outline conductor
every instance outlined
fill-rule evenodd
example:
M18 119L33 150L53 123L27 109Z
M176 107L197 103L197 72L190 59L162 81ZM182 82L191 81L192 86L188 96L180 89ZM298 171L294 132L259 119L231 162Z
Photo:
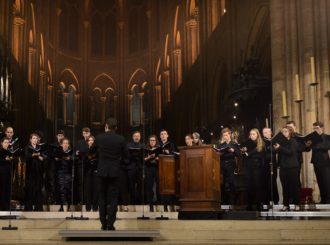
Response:
M117 125L117 120L114 118L110 118L106 120L105 127L105 132L96 137L95 145L97 149L99 159L97 169L97 173L99 193L99 215L102 226L101 230L115 230L114 223L116 219L120 179L120 168L121 162L126 160L128 155L125 142L124 137L116 133Z

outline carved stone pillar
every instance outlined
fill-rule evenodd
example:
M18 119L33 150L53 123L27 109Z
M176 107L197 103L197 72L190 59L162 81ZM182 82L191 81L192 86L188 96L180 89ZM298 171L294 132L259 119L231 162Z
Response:
M28 60L28 83L29 83L31 87L35 89L35 76L36 78L35 73L36 53L36 49L32 47L29 47Z
M23 59L23 48L24 26L25 20L22 18L18 16L15 16L13 19L12 39L12 52L14 57L19 64L22 65Z
M39 73L40 74L39 81L39 88L38 99L44 110L46 110L46 101L47 97L46 94L47 76L45 71L44 70L40 70Z
M106 98L107 97L104 96L100 97L101 103L101 123L102 125L105 121L105 119L106 109L105 111L106 107L105 109L106 105Z
M127 94L128 100L128 110L129 116L128 114L129 120L130 125L134 124L133 123L132 112L132 103L133 95L129 94L128 96Z
M118 104L117 106L118 102L118 96L116 95L112 98L114 98L114 107L113 105L114 109L114 112L113 113L115 118L117 118L117 108Z
M65 92L63 94L63 120L64 126L67 122L67 101L69 93Z
M54 88L53 85L48 85L47 92L47 118L50 120L52 120L52 117L53 113L52 108L55 106L52 104L53 92Z
M176 91L180 86L182 82L182 54L181 49L178 48L173 51L173 68L174 86L174 91Z
M144 120L145 118L143 114L144 114L143 101L144 97L144 93L142 92L138 94L140 98L140 124L144 124Z
M195 61L197 57L199 52L198 49L199 38L198 31L198 23L196 19L192 19L186 22L187 36L187 64L189 68Z
M159 84L155 85L156 101L156 118L159 119L160 119L162 115L161 116L162 108L162 99L161 92L162 94L161 86L162 85Z

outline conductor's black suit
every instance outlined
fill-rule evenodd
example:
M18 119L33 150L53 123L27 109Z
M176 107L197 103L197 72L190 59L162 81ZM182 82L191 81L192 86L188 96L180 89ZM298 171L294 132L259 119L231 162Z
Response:
M97 172L99 192L99 210L100 220L102 224L102 229L111 230L115 230L113 225L116 219L117 206L118 202L119 186L120 166L122 161L126 160L128 155L125 141L123 137L117 134L113 131L109 131L104 133L97 136L95 141L98 153L99 161L98 160Z

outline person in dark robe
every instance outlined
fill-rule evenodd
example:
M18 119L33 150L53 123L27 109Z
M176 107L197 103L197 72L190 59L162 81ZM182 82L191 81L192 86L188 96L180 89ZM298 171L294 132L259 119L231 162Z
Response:
M265 162L263 170L264 192L265 194L264 199L264 203L269 205L272 200L274 204L278 204L279 200L279 197L277 185L278 164L276 156L276 153L271 143L272 143L272 130L269 128L264 128L263 131L263 139L265 143Z
M1 140L0 157L0 211L8 211L10 206L10 192L12 187L11 170L12 172L11 166L13 162L13 156L11 152L9 150L9 145L10 141L6 138L2 138Z
M43 198L42 191L44 184L43 174L44 174L44 157L41 146L38 145L39 136L33 132L30 136L29 144L25 148L24 154L26 161L26 166L25 189L25 211L43 211Z
M314 122L313 125L313 130L317 132L321 136L322 140L321 142L311 147L312 153L311 162L314 166L314 170L316 175L317 182L320 190L321 201L319 202L322 204L330 204L330 160L329 156L330 144L330 135L324 134L324 124L321 122Z
M68 138L63 138L61 141L61 145L55 151L54 156L56 167L57 184L59 189L60 208L59 211L64 211L64 205L68 205L68 211L71 203L72 205L72 175L73 155L73 151L70 147L70 142Z
M222 203L225 204L234 205L236 202L235 174L234 176L235 171L237 158L241 157L241 153L239 148L237 144L232 140L231 135L231 130L228 128L223 128L221 132L221 139L219 143L218 143L216 147L220 153L220 163L221 173L223 177L223 183L221 186L222 199Z
M294 204L296 211L300 210L299 203L300 205L300 164L298 159L298 154L300 154L299 146L297 142L294 137L294 132L291 126L287 126L282 128L281 132L287 140L285 143L275 143L274 147L278 154L279 163L280 171L280 178L282 186L283 192L283 206L282 211L288 211L290 208L289 204Z
M158 163L159 159L158 156L160 152L160 147L158 144L157 136L155 135L151 135L150 137L149 135L148 143L145 152L146 177L146 191L147 201L150 207L150 211L153 212L154 210L154 205L158 203L160 203L159 184L159 167ZM155 196L156 197L156 201L154 201Z
M247 210L254 210L253 206L256 206L257 210L262 211L262 201L264 200L263 185L264 184L262 180L263 174L264 159L265 145L263 140L258 129L255 128L250 130L248 146L243 146L241 150L243 152L245 173L247 186L248 202Z
M89 149L87 156L86 162L85 173L85 188L84 186L85 195L86 211L98 211L98 207L97 176L97 153L94 145L95 141L95 140L94 136L90 136L87 140L87 142Z

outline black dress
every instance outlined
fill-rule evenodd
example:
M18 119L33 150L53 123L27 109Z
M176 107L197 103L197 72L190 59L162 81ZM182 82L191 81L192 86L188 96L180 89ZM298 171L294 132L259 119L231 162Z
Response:
M42 204L43 206L43 198L42 191L44 184L43 173L44 175L44 161L39 159L39 156L33 156L34 153L40 153L40 156L42 156L41 147L39 146L34 147L30 144L25 147L26 168L25 191L25 210L30 211L34 210L37 211L42 211L43 209Z
M300 154L299 146L297 142L293 137L284 145L282 145L277 149L279 162L280 172L280 179L282 184L283 192L283 205L287 207L291 203L299 205L300 201L299 195L300 193L300 164L298 160L299 159L298 155Z
M240 150L237 144L232 141L227 144L226 142L217 145L217 147L220 151L220 163L221 171L223 178L223 183L221 186L222 200L222 204L227 204L234 205L236 201L235 202L236 197L235 178L234 171L235 173L236 163L236 158L241 156L240 151ZM230 148L234 149L234 152L230 152L229 150Z
M256 205L259 210L264 199L263 177L264 157L264 148L259 152L257 148L256 142L252 141L254 145L252 149L249 149L246 153L244 157L244 162L246 177L247 190L248 198L248 209L252 209L252 205Z
M311 162L313 163L316 176L319 188L320 189L321 201L322 204L329 204L330 202L330 160L328 151L330 150L330 135L323 134L321 135L322 139L322 142L312 147L312 155Z
M2 148L0 150L0 211L7 211L9 210L10 202L10 191L12 187L11 184L11 169L12 161L5 160L7 156L12 156L12 155L9 151Z

